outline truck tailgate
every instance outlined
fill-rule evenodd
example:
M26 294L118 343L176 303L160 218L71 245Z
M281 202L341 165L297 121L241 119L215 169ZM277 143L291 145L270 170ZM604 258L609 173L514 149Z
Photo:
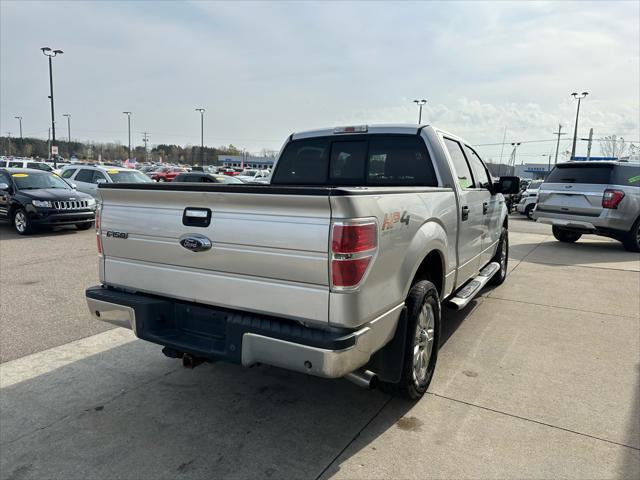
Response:
M312 195L281 193L271 187L263 187L267 193L253 193L256 189L210 187L205 189L163 185L159 188L100 188L102 203L100 236L104 255L103 283L128 289L218 306L314 322L327 322L329 296L328 273L328 247L331 215L328 195ZM208 238L212 244L211 249L195 252L182 246L180 240L195 234ZM186 208L210 213L210 224L206 226L189 225L190 221L184 217Z

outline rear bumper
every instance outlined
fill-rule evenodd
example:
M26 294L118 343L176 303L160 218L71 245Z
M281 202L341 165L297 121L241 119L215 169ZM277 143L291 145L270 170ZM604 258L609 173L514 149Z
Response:
M247 366L262 363L327 378L341 377L365 365L373 354L393 337L402 304L355 331L340 329L323 330L307 327L293 321L180 301L148 295L127 293L98 286L86 290L87 304L94 318L122 327L131 329L139 338L211 361L226 361Z
M568 230L584 233L589 233L616 238L619 238L629 232L630 226L626 228L615 228L609 225L613 224L602 217L589 217L571 216L560 214L555 214L547 212L539 212L535 209L533 216L538 222L548 224Z

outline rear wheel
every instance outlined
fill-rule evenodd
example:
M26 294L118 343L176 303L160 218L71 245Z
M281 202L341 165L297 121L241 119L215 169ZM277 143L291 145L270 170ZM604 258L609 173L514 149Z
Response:
M396 393L408 399L416 400L422 397L426 391L433 376L436 364L440 334L441 312L439 295L433 283L423 280L413 285L406 299L405 304L407 308L407 332L401 380L398 384L393 386Z
M29 219L28 215L24 209L20 208L15 211L13 215L13 224L16 231L19 235L27 235L33 232L33 227Z
M640 217L634 224L629 232L622 238L622 242L625 249L632 252L640 252Z
M566 230L556 226L552 226L552 232L554 236L558 241L568 243L573 243L577 241L577 240L581 238L582 234L577 232Z

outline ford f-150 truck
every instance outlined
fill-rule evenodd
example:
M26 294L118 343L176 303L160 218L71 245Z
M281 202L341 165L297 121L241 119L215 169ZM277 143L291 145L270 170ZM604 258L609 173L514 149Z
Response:
M502 194L519 190L518 177L504 177L494 183L476 151L461 138L427 125L347 126L292 134L283 145L269 185L197 184L190 183L146 184L102 184L99 189L102 199L97 220L100 285L86 290L88 306L95 318L132 329L139 338L164 346L163 352L191 367L203 361L229 361L248 366L266 364L328 378L345 377L365 387L378 383L414 400L426 392L437 362L442 303L462 309L489 281L499 284L506 278L508 249L507 212Z

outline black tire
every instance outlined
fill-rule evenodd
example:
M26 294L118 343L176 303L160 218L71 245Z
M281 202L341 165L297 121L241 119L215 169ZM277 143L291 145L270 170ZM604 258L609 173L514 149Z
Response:
M553 235L558 241L566 243L573 243L577 241L577 240L581 238L582 234L574 231L566 230L556 226L552 226L552 231Z
M497 262L500 266L500 270L490 279L489 284L494 285L501 285L505 280L507 276L508 258L509 249L508 230L507 228L503 227L497 250L495 255L491 260L491 262Z
M631 229L621 240L625 249L632 252L640 252L640 218L638 218L634 224Z
M529 204L525 209L524 213L527 218L531 220L533 220L533 210L535 206L535 204Z
M423 280L414 284L409 292L405 302L407 310L407 335L403 360L401 381L395 385L385 385L384 389L410 400L416 400L422 397L427 390L433 376L437 360L438 348L440 336L441 314L440 299L436 288L433 283ZM417 362L420 366L414 376L414 356L416 347L418 349Z
M15 231L20 235L27 235L33 233L34 229L32 224L26 211L22 208L18 208L13 212L12 221Z
M75 224L76 228L79 230L86 230L90 229L93 225L93 222L84 222L86 223L81 223Z

